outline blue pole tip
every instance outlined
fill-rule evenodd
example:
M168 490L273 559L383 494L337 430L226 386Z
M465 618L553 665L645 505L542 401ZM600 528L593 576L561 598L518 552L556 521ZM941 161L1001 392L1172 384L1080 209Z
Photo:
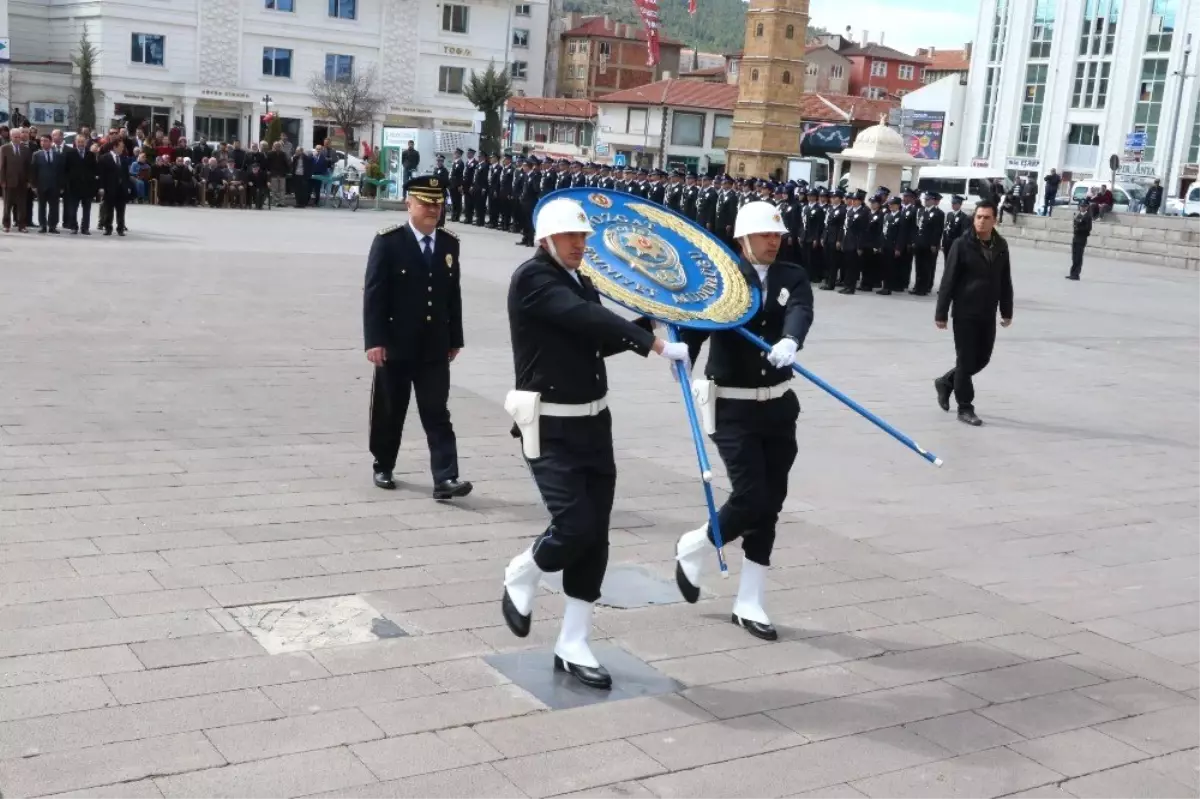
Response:
M934 465L940 468L943 464L943 460L939 458L935 457L933 461Z
M702 479L706 482L712 482L712 471L704 471L702 474Z

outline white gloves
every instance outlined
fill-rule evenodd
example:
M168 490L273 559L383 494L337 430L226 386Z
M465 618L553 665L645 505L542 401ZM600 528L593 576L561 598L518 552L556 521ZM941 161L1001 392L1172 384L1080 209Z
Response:
M793 365L795 360L795 355L798 349L797 343L790 338L783 338L774 345L767 357L768 362L773 366L777 368L789 367Z
M661 355L666 358L672 361L680 361L687 362L689 358L689 349L686 343L680 342L665 342Z

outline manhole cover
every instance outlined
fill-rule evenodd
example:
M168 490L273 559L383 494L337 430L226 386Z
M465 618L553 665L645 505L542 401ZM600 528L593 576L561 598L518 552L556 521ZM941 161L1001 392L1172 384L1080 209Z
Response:
M271 654L326 648L405 636L406 632L358 596L351 595L293 602L274 603L227 608L233 617Z
M629 609L684 602L674 579L666 580L645 567L632 564L617 564L607 569L601 588L601 596L597 604L622 609ZM548 573L543 576L542 583L555 592L562 593L562 573Z

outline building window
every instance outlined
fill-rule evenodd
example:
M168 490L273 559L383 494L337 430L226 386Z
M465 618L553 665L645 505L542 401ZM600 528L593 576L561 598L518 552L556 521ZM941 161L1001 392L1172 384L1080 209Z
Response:
M731 134L733 117L728 115L714 115L714 126L712 140L712 147L715 149L725 149L728 147Z
M1034 60L1048 59L1050 55L1054 28L1054 12L1055 0L1037 0L1034 12L1029 53L1029 59Z
M883 87L869 87L863 89L863 96L864 96L870 99L885 99L887 95L886 89Z
M762 23L758 23L755 28L755 37L761 38L764 34L764 27Z
M576 53L577 45L576 40L570 40L568 43L568 54L572 55Z
M1073 124L1069 126L1068 144L1072 145L1091 146L1098 147L1100 144L1100 139L1099 126L1094 124Z
M895 97L900 98L904 97L905 95L909 93L908 90L900 89L895 92Z
M514 11L515 16L524 17L531 17L531 4L517 4Z
M510 73L513 80L525 80L527 77L528 63L524 61L513 61L511 64Z
M932 80L933 76L928 68L922 68L921 73L921 77L922 83L927 84L933 81Z
M195 137L203 136L211 142L223 142L230 143L239 140L239 118L209 117L198 116L194 118L193 133Z
M1148 30L1146 49L1147 53L1169 53L1171 49L1176 18L1178 0L1154 0Z
M871 62L870 75L873 77L886 77L888 73L888 64L886 61L874 60Z
M1019 136L1016 151L1016 156L1031 157L1037 156L1040 125L1045 94L1045 88L1048 66L1044 64L1027 64L1026 80L1021 108Z
M291 49L271 47L263 47L263 67L262 74L266 76L290 78L293 52Z
M915 67L910 64L902 64L898 66L898 76L900 80L911 81L914 79L915 73Z
M1009 11L1009 0L996 0L992 17L988 56L989 65L987 71L979 135L976 148L976 157L989 158L992 145L1000 82L1007 34Z
M701 147L703 143L705 123L705 114L688 113L676 111L672 115L671 145Z
M806 75L813 76L817 76L819 73L819 68L817 64L813 62L808 62L805 69Z
M784 70L781 77L783 84L788 85L792 83L792 77L790 71Z
M1168 60L1164 58L1158 59L1147 59L1143 61L1133 125L1133 130L1146 132L1146 148L1143 154L1143 160L1150 162L1154 161L1156 141L1166 83Z
M542 121L527 123L530 133L528 138L536 143L547 143L551 134L551 123Z
M165 36L140 33L132 33L132 39L131 60L135 63L157 66L163 66L165 62Z
M1196 107L1194 111L1194 117L1191 141L1189 147L1187 161L1188 164L1195 164L1200 162L1200 97L1198 97Z
M464 34L468 32L469 11L469 7L464 5L444 4L442 7L442 31L447 32Z
M756 83L759 79L759 69L755 68L751 70L751 81Z
M838 79L842 78L844 73L842 65L831 65L829 68L829 73L831 78Z
M325 58L325 80L331 82L348 83L353 79L353 71L354 57L350 55L327 54Z
M1105 108L1111 68L1111 62L1085 61L1087 62L1077 62L1072 97L1072 107L1086 109L1101 109Z
M641 108L629 108L627 118L627 133L634 134L645 134L647 127L647 109Z
M789 39L794 39L794 26L790 24L786 26L785 33L785 38L791 40Z
M294 0L265 0L265 8L267 9L288 12L294 12Z
M462 94L463 90L465 68L461 67L449 66L441 66L439 69L439 92L451 94Z
M600 41L598 44L598 53L600 57L606 59L610 57L611 53L611 43L607 41ZM581 43L581 47L580 52L587 52L587 41Z
M335 18L352 20L356 18L356 0L329 0L328 12L330 17Z
M553 131L553 142L559 144L576 145L577 141L578 127L575 123L555 123Z
M512 31L512 46L518 48L528 48L529 44L529 30L525 29L520 29L514 28Z
M1084 6L1084 17L1081 31L1078 54L1082 56L1110 56L1113 51L1120 8L1120 0L1089 0Z

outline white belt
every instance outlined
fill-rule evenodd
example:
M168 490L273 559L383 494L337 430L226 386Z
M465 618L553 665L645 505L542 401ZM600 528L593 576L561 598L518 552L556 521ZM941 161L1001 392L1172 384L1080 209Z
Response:
M556 417L592 417L598 415L608 408L607 397L598 400L581 404L566 404L542 402L540 406L541 415Z
M741 388L716 386L715 391L717 398L722 399L745 400L762 402L772 400L783 396L792 389L787 381L773 386L758 388Z

